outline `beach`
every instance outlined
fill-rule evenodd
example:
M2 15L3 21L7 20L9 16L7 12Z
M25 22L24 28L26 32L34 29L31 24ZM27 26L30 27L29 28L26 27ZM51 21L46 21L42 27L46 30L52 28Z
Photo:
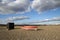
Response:
M5 27L0 27L0 40L60 40L60 25L56 25L58 26L38 26L38 30L37 31L33 30L25 30L20 28L20 26L17 27L16 25L15 29L11 30L9 30Z

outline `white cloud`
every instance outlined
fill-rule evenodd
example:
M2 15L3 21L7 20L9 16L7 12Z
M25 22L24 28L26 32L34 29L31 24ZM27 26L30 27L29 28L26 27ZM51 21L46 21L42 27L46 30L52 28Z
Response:
M30 0L2 0L0 3L0 14L4 13L2 14L7 13L19 13L20 11L20 13L29 11L30 9Z
M48 10L55 9L60 7L60 0L34 0L32 3L32 8L37 10L39 12L43 12Z
M60 21L60 17L55 17L50 20L52 21Z
M3 5L4 4L9 3L14 1L16 0L2 0Z
M29 17L25 16L12 16L14 17L10 17L5 20L5 21L9 22L13 22L19 20L29 19Z
M47 11L48 10L55 9L60 7L60 0L0 0L0 14L13 13L22 13L30 11L30 9L32 8L38 11L39 12ZM31 8L29 7L31 6Z
M8 17L4 19L0 19L0 24L5 24L9 22L14 22L15 21L16 22L18 20L22 21L21 20L29 19L29 17L27 16L11 16L13 17Z
M0 24L4 23L3 22L1 18L0 20Z
M50 22L56 21L60 21L60 17L52 17L54 18L42 20L38 21L39 20L31 22L29 23L39 23Z

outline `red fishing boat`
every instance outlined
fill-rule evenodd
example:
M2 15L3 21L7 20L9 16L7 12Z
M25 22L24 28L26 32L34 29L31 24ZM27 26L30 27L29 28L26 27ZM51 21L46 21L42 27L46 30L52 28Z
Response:
M25 27L21 27L21 29L30 30L37 30L38 27L36 26L23 26Z

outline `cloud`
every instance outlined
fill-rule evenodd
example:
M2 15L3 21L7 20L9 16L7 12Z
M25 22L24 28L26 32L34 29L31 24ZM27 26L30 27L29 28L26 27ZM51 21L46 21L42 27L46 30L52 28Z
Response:
M8 3L15 1L16 0L2 0L1 2L5 4Z
M24 13L30 11L32 9L34 9L38 11L39 12L43 12L48 10L55 9L60 7L60 0L0 0L0 14L4 14L13 13Z
M60 7L60 0L35 0L32 2L32 6L31 7L39 12L42 12L53 9L58 8Z
M29 17L25 16L12 16L14 17L10 17L5 20L5 21L10 22L16 21L19 20L29 19Z
M54 17L54 18L42 20L43 21L39 21L29 22L32 23L40 23L47 22L56 21L60 21L60 17Z
M21 22L25 23L22 21L27 20L31 18L27 16L9 16L11 17L4 18L0 18L0 24L6 24L10 22L12 23L16 23L21 24L19 22L23 23Z
M60 17L55 17L49 20L53 21L60 21Z
M13 13L21 13L26 12L30 10L30 0L0 0L0 14Z
M27 16L14 16L12 17L8 17L4 19L0 19L0 24L5 24L9 22L13 22L18 20L22 20L29 19L29 17Z
M3 22L3 21L0 17L0 24L4 23Z

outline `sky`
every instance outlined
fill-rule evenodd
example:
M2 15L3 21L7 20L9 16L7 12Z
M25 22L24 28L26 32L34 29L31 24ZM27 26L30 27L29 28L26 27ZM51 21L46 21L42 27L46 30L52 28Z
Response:
M7 24L9 22L14 22L16 24L36 24L34 23L39 24L60 24L60 0L0 0L0 24Z

